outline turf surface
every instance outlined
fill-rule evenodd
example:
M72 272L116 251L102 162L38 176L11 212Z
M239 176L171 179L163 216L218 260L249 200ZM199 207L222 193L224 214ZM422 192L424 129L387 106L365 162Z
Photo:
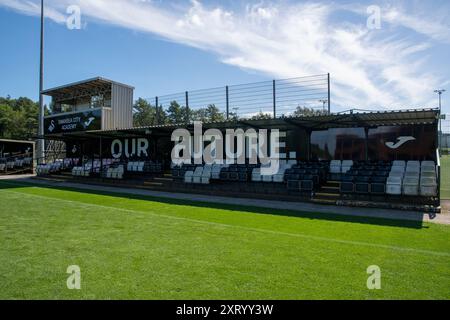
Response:
M0 299L57 299L306 299L450 299L450 227L443 225L292 212L280 210L237 207L115 194L87 193L80 190L63 190L0 182ZM81 269L81 290L68 290L66 284L68 265L78 265ZM371 265L378 265L381 269L381 290L368 290L366 268Z
M441 198L443 199L449 199L450 201L450 156L446 155L441 157Z

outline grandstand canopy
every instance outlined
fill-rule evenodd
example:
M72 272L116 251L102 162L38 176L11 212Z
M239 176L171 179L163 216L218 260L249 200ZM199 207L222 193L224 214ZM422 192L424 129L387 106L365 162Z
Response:
M439 109L417 109L410 110L354 113L350 112L324 115L297 117L288 117L273 119L260 119L256 120L244 119L203 123L203 129L214 128L221 129L236 128L275 129L286 130L292 128L301 128L309 130L325 130L331 128L343 128L366 127L429 124L438 123ZM72 138L115 137L138 137L144 135L148 135L163 136L170 135L173 130L179 128L185 128L189 130L193 130L193 123L189 124L176 124L158 125L129 128L119 128L112 130L100 130L68 133L58 136L61 138L65 137Z

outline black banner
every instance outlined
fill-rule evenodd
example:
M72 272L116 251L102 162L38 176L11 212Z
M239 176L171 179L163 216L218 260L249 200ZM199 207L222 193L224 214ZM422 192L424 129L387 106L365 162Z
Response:
M439 314L439 310L448 307L448 302L444 301L174 301L154 301L1 301L0 305L4 311L9 311L18 316L32 311L34 315L42 309L42 313L47 317L54 315L60 317L69 312L70 317L84 317L88 314L92 315L93 311L100 311L103 318L110 316L127 318L131 314L141 314L150 319L158 318L165 319L296 319L315 318L330 316L335 318L339 316L364 318L369 309L371 318L382 317L392 313L389 308L395 308L405 317L415 315L415 316Z
M56 116L48 117L44 119L44 134L50 134L63 133L80 131L95 130L101 130L101 124L102 114L101 109L95 109L93 110L88 110L83 112L67 114L60 115Z

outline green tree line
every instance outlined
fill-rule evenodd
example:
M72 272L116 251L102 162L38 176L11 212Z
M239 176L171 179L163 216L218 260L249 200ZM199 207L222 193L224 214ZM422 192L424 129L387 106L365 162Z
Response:
M8 96L6 97L0 97L0 137L6 139L15 139L26 140L31 139L37 135L38 131L38 124L39 104L28 98L24 97L13 99Z

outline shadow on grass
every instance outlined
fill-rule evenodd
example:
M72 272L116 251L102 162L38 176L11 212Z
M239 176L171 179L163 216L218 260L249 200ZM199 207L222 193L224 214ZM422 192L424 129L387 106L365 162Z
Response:
M152 201L168 204L207 208L234 211L282 216L333 221L388 226L395 227L419 229L428 227L423 225L422 219L423 215L417 212L416 220L400 220L372 217L366 217L326 213L319 213L282 209L266 208L251 206L226 204L179 199L127 193L115 192L54 185L18 180L0 180L0 189L6 189L30 187L36 187L48 189L69 191L89 194L119 197L128 199ZM349 208L349 210L357 210L357 208ZM95 187L93 184L88 187Z

